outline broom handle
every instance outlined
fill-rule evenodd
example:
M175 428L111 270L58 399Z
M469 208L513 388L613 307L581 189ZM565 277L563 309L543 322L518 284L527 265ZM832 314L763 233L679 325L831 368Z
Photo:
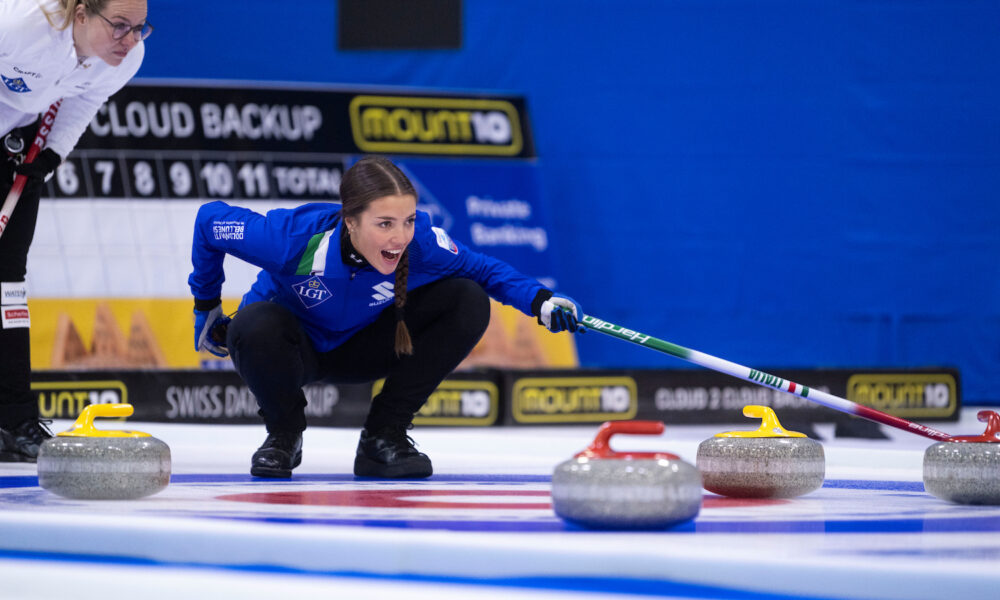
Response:
M800 397L835 410L907 431L939 441L949 440L952 436L924 425L906 420L816 389L750 368L613 324L589 315L584 315L580 322L589 329L679 358L706 368L730 375L743 380Z

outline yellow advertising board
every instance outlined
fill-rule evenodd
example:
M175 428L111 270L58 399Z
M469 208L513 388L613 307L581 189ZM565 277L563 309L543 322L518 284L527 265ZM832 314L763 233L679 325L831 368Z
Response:
M193 307L191 299L63 299L29 299L31 318L31 357L33 369L175 369L198 368L208 362L221 360L206 352L194 352ZM551 334L532 319L512 308L493 301L490 325L482 339L461 367L489 366L511 368L574 367L578 364L572 333ZM223 308L228 314L236 310L240 299L224 299Z

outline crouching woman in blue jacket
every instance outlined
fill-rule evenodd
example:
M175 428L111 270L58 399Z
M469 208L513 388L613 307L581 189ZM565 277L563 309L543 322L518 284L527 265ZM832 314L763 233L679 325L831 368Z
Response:
M342 205L318 203L271 211L265 216L217 201L202 206L196 218L189 283L195 299L195 347L232 358L236 369L256 398L268 435L251 460L251 475L286 478L301 462L306 400L302 387L312 382L354 383L386 378L381 392L373 399L357 448L354 474L382 478L431 476L431 460L415 448L407 433L413 418L435 388L469 354L489 324L489 296L535 317L551 331L581 331L582 308L572 299L558 295L499 260L469 250L431 223L428 214L416 210L417 194L409 178L388 159L368 155L344 173L340 190ZM224 255L231 254L262 269L231 321L220 310Z

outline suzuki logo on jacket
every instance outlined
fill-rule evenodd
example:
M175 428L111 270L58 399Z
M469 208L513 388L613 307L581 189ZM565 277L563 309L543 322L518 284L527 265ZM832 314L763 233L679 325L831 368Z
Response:
M330 298L332 294L319 278L314 276L302 282L292 285L292 287L306 308L312 308L324 302Z
M388 301L394 298L394 284L389 282L382 282L371 287L375 292L371 297L376 301L368 305L371 306L375 306Z

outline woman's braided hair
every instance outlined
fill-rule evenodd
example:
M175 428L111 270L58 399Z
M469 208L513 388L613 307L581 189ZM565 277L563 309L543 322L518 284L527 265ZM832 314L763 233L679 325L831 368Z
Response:
M417 194L411 181L396 165L382 156L370 155L361 159L345 172L340 187L340 194L343 205L341 215L345 218L357 218L374 200L392 195L411 195L416 198ZM395 270L394 303L397 322L394 347L397 356L404 354L413 354L412 340L404 320L404 309L406 302L408 273L409 269L409 253L408 248L403 254Z

